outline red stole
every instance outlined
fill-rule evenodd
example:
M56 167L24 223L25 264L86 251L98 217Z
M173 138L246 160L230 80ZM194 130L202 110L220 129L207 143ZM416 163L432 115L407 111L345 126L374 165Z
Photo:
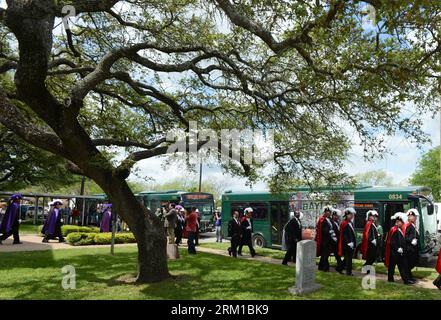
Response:
M366 259L367 255L368 245L368 238L370 229L372 225L372 221L370 219L365 225L362 237L361 251L363 259Z
M315 240L317 244L316 253L316 255L317 257L321 255L321 251L322 237L322 226L324 222L325 218L324 216L321 216L318 220L316 228L316 238Z
M438 256L437 264L436 269L436 270L440 275L441 273L441 248Z
M338 243L338 252L339 256L343 256L343 243L342 245L343 239L343 234L346 227L348 226L349 222L348 220L345 220L341 222L340 227L340 231Z

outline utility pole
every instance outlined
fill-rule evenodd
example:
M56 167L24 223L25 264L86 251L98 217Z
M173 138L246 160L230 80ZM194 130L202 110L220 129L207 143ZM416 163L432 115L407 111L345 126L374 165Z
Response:
M201 192L202 188L201 184L202 182L202 160L200 161L200 165L199 180L199 192Z
M440 121L440 147L439 145L440 151L440 188L441 186L441 96L440 98L440 115L439 113ZM440 194L438 195L441 199L441 187L440 190Z

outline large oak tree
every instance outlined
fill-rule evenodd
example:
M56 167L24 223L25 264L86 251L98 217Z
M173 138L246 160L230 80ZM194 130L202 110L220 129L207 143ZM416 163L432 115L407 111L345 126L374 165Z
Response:
M167 132L178 129L188 130L190 121L197 121L200 127L218 130L229 128L275 129L275 158L267 167L273 187L287 187L293 179L328 183L340 180L343 176L340 169L351 143L362 143L367 155L384 152L383 138L399 131L421 143L428 139L421 131L420 114L435 111L435 95L438 89L440 41L439 34L441 5L439 1L379 0L270 0L233 1L229 0L8 0L5 8L0 11L1 31L0 71L4 76L0 93L0 122L30 144L64 158L71 170L91 178L108 194L119 213L132 229L137 239L139 255L138 282L158 281L169 277L166 259L166 240L160 221L137 202L126 181L135 164L142 160L166 154L168 149ZM223 166L226 170L255 179L259 168L239 162ZM64 30L60 25L64 5L75 6L77 17L70 22L70 29ZM111 147L121 148L128 157L116 162ZM369 23L365 9L368 4L375 8L375 19ZM404 110L409 105L418 112L413 114ZM12 74L15 82L11 85L6 78Z

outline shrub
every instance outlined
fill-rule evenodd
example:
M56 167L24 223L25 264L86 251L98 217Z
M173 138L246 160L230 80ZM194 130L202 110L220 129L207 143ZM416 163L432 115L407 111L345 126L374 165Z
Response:
M111 240L112 234L110 233L83 232L82 232L73 232L68 234L67 238L66 238L69 243L75 246L88 245L98 244L97 245L111 244ZM115 243L135 243L136 241L134 235L131 233L116 233L115 236Z
M62 227L62 232L63 236L66 236L70 234L71 233L95 233L99 232L99 228L97 227L78 226L72 225L65 225L63 226Z
M73 233L98 233L100 228L96 227L79 226L73 225L63 225L61 228L63 236L66 237L70 234ZM38 229L38 232L41 233L43 226L42 224Z
M76 243L80 241L82 237L82 234L80 233L70 233L66 238L67 241L72 244Z
M133 233L117 233L115 237L115 242L118 243L135 243L136 241L135 237L134 237Z
M95 235L94 240L95 244L110 244L111 242L111 233L99 233ZM116 240L116 237L115 238Z

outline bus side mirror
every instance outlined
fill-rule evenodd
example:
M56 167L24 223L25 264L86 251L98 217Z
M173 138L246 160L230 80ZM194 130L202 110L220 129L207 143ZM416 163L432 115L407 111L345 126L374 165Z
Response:
M431 204L429 205L428 205L427 209L428 211L428 215L430 215L434 214L434 206L435 205Z

